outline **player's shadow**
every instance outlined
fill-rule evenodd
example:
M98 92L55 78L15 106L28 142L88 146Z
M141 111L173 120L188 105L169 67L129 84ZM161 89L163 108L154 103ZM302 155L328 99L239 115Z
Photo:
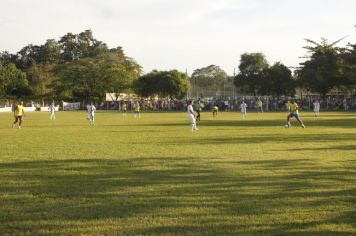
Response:
M348 230L326 228L315 231L311 230L323 225L348 224L356 228L355 215L355 203L356 188L352 181L356 168L353 164L342 169L326 168L320 169L317 163L307 159L237 160L202 159L191 157L148 157L114 160L103 159L36 161L0 163L0 230L4 235L25 234L31 235L42 234L59 234L65 230L69 235L78 234L85 234L159 235L163 234L186 235L237 235L241 234L262 235L325 235L329 234L349 235ZM319 217L314 219L316 209L323 212ZM331 210L333 214L323 215Z

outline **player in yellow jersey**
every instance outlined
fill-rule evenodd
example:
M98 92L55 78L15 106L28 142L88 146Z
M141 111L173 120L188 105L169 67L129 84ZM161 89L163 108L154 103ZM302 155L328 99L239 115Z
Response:
M258 109L258 113L263 113L263 103L261 99L259 98L257 102Z
M298 110L299 108L297 104L294 99L291 99L291 102L289 108L290 106L290 112L287 117L287 123L285 127L287 128L291 127L290 120L291 116L292 117L296 118L299 123L301 124L302 128L305 128L305 126L301 119L300 118Z
M286 107L286 111L287 109L288 114L290 114L291 110L290 108L291 104L289 99L288 99L285 105Z
M18 121L19 122L18 124L18 128L20 129L22 124L23 118L23 117L25 114L24 110L23 103L21 100L15 108L14 111L14 116L15 120L13 124L13 129Z

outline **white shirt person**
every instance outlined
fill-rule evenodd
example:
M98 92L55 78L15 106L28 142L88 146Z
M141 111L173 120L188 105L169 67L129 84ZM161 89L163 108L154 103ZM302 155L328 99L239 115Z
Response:
M315 117L319 116L320 114L320 104L318 100L316 100L313 104L313 108Z
M49 112L50 110L51 116L50 114L50 119L56 119L55 114L55 108L54 104L51 104L48 108Z
M240 105L241 113L244 120L247 115L247 105L243 100L242 103Z
M196 125L195 113L192 105L193 103L194 102L190 101L189 100L187 108L188 118L190 120L191 124L191 131L193 131L198 130L198 129Z

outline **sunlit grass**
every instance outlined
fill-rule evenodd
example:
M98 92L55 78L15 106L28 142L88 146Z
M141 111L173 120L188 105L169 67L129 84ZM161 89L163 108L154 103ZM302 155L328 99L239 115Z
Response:
M85 112L59 112L55 121L49 119L49 113L28 113L21 130L11 128L12 115L8 113L0 114L0 235L314 235L356 235L356 113L325 113L319 118L313 117L311 113L302 113L307 129L302 129L294 120L290 129L284 129L285 113L248 114L248 119L242 120L240 113L220 113L216 119L209 113L202 113L202 121L198 123L199 131L192 133L185 113L143 113L140 119L134 118L131 113L124 117L119 112L97 112L95 128L87 124Z

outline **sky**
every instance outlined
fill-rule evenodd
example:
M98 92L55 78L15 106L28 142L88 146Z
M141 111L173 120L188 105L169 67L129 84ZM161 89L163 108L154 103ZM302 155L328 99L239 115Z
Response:
M350 0L0 0L0 51L18 52L21 48L29 44L41 45L45 43L47 39L57 39L69 32L79 33L87 29L91 29L95 38L106 43L110 47L122 46L127 56L135 59L143 68L144 72L149 72L154 69L163 70L177 69L183 72L191 73L195 70L212 64L220 66L231 76L238 67L240 55L244 53L263 52L270 64L280 62L291 67L298 66L307 52L303 48L306 44L305 39L311 39L318 42L325 38L332 42L347 36L339 45L344 47L348 42L356 43L356 0Z

